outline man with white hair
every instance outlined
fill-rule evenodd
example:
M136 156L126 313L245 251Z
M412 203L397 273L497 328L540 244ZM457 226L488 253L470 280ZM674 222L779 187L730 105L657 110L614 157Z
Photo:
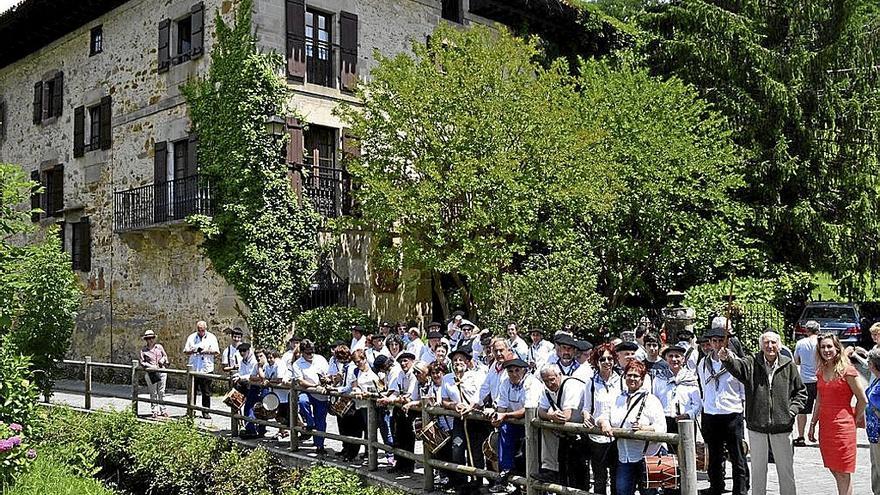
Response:
M545 386L538 403L538 416L543 420L561 424L568 422L580 423L584 420L581 405L583 395L584 383L579 379L564 375L556 364L545 364L540 371L541 379ZM561 441L560 437L565 435L552 430L541 429L541 464L539 472L532 476L540 482L554 482L565 481L559 479L560 463L560 452L567 447L568 441Z
M207 331L207 323L201 320L196 323L197 330L188 336L183 351L188 358L188 364L192 365L194 371L202 373L213 373L215 357L220 354L219 342L214 334ZM202 408L210 408L211 402L211 379L197 375L194 379L195 393L202 393ZM202 417L210 420L210 414L206 411L202 411Z
M807 394L799 373L791 359L780 354L781 337L774 332L765 332L760 338L761 351L752 356L741 359L724 347L718 349L718 356L729 373L743 384L745 391L745 414L751 452L751 486L753 495L765 495L769 454L771 448L775 461L781 495L796 495L797 491L794 478L793 455L790 438L795 418L803 408Z

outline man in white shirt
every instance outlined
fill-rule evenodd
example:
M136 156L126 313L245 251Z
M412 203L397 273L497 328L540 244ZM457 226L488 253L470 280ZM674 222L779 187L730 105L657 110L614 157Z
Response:
M593 346L589 341L583 340L575 340L576 353L576 357L575 359L578 364L577 369L570 375L579 379L585 383L590 380L593 375L593 370L589 362L590 356L592 352Z
M504 363L515 357L506 340L499 337L494 337L489 345L493 356L493 360L488 367L483 384L481 386L479 400L481 404L490 404L494 406L498 401L499 388L502 382L507 379L507 374L504 368Z
M529 334L532 342L527 351L527 356L524 360L529 364L530 370L537 371L541 369L545 363L547 363L550 356L554 354L555 350L554 344L544 339L544 330L537 328L531 328Z
M547 364L539 371L544 387L538 405L538 416L543 420L561 424L568 422L581 423L583 419L581 408L584 384L578 379L566 376L561 371L559 367L554 364ZM560 454L563 449L568 448L569 443L564 435L552 430L541 429L541 464L540 471L532 476L539 481L549 483L566 482L560 479Z
M394 446L409 452L414 452L415 442L415 436L413 430L413 421L416 417L415 413L410 414L402 409L403 405L409 403L415 392L418 382L413 371L413 366L416 357L410 352L403 352L398 356L397 361L400 366L400 371L389 387L389 397L377 399L377 404L381 406L391 406L391 423L393 434ZM415 466L412 460L397 456L395 464L388 472L412 473Z
M436 360L435 351L437 347L442 342L442 334L437 330L428 333L428 344L422 348L422 352L418 360L430 364Z
M359 325L354 325L350 328L352 336L351 344L349 347L352 353L358 350L365 350L367 346L366 338L364 334L363 328Z
M192 365L193 371L201 373L213 373L215 356L220 354L219 342L213 334L207 331L207 322L198 320L196 331L187 338L183 351L188 357L188 364ZM204 377L194 376L195 394L202 393L202 408L211 408L211 379ZM202 411L202 417L210 420L210 414Z
M255 404L261 400L262 396L265 377L261 368L261 364L252 348L250 343L243 343L238 346L238 350L241 357L238 372L233 375L233 381L239 390L243 390L246 395L246 400L244 406L244 415L250 418L255 418L253 409ZM267 427L250 422L245 422L245 432L240 437L245 438L264 437ZM265 355L261 354L261 359L265 365Z
M479 395L481 386L485 378L484 374L471 369L472 365L472 350L466 346L462 346L452 352L451 356L453 372L443 377L440 394L443 407L455 412L451 434L452 450L452 461L458 464L467 464L468 453L474 457L470 459L470 465L480 468L485 468L485 461L482 451L482 442L478 443L477 438L484 438L480 422L465 420L469 412L480 407L480 400ZM459 473L450 473L449 480L451 486L460 487L465 481L465 476ZM467 427L467 436L464 432Z
M229 373L233 373L237 370L239 362L239 355L237 349L242 340L243 332L241 328L236 327L232 330L230 335L232 341L222 354L221 363L223 366L223 371Z
M792 445L802 447L806 445L804 438L804 432L808 417L813 408L817 393L816 358L817 336L820 331L820 323L810 319L805 325L809 335L797 341L793 358L794 363L799 366L800 377L806 387L807 395L805 406L797 418L797 436Z
M301 357L291 365L291 372L297 385L301 387L316 388L322 386L321 377L329 376L329 364L324 357L314 352L314 343L306 338L300 343ZM299 411L306 423L306 428L326 432L326 420L328 409L328 396L312 392L300 392L298 396ZM327 455L324 446L324 437L314 436L314 443L318 455Z
M724 326L713 324L712 328L705 334L713 350L701 360L697 368L699 379L703 393L703 411L702 432L709 456L708 474L710 485L707 495L721 495L725 487L724 474L724 452L726 447L732 465L733 495L747 495L749 484L749 472L743 447L744 434L743 405L745 394L743 385L729 373L717 356L718 350L727 345Z
M453 349L457 347L462 335L460 327L461 322L464 320L464 312L459 310L454 312L451 319L447 324L446 334L450 341L450 345Z
M579 363L575 359L577 348L577 344L573 337L565 333L557 335L555 339L557 351L556 355L557 359L548 361L548 364L553 364L563 376L572 376L579 367Z
M507 342L511 350L516 354L519 359L524 360L528 357L528 344L519 336L517 324L514 321L507 324Z
M421 356L424 343L421 338L421 334L418 327L411 327L408 331L408 341L404 350L413 354L417 359Z
M507 480L510 471L514 469L514 458L525 435L525 427L521 425L506 423L505 420L525 418L525 407L536 408L544 385L528 371L528 364L521 359L517 358L506 361L503 365L508 377L501 383L496 412L490 424L499 429L498 455L501 477L495 485L489 491L493 493L512 493L516 488Z
M385 344L385 339L381 334L377 333L372 335L370 341L368 342L369 346L365 350L366 357L369 365L373 366L377 356L382 355L390 358L390 354Z

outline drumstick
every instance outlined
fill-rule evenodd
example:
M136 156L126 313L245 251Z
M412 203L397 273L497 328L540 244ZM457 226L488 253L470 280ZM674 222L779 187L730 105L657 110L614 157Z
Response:
M729 340L729 333L730 321L732 309L733 298L734 284L734 278L731 272L730 279L730 288L728 300L727 311L727 316L725 324L724 341L724 346L727 347Z

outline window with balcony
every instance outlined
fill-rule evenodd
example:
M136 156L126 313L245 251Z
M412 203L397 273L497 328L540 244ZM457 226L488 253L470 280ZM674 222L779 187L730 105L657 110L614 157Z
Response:
M337 130L333 128L315 125L309 125L308 129L303 132L303 140L306 153L303 158L303 176L304 194L310 198L317 211L327 218L334 218L342 215L347 201L347 176L337 159Z
M328 87L335 87L331 25L332 15L312 10L307 10L305 14L305 43L307 78L307 82Z

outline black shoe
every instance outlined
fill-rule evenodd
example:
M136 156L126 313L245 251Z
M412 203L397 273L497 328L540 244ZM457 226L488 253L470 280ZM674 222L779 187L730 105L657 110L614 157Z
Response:
M806 443L804 437L797 437L793 442L793 446L798 447L805 447Z
M317 448L316 450L316 454L319 456L325 456L327 455L327 451L326 449L322 447L323 448Z
M205 419L211 419L211 415L209 413L205 412L202 413L202 418Z
M540 482L545 483L556 483L558 475L555 471L541 469L538 473L532 474L532 478Z
M245 440L258 438L258 433L254 432L250 432L244 431L246 432L242 432L239 436L241 439L245 439Z

